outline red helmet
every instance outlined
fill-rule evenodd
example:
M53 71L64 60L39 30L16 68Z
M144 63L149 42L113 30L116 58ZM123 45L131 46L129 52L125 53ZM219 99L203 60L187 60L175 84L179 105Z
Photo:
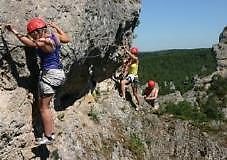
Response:
M156 83L152 80L148 81L148 87L150 88L154 88L155 84Z
M42 28L46 26L46 24L42 19L38 18L34 18L30 20L29 20L27 24L27 32L30 33L36 30L37 29Z
M134 47L133 46L130 50L131 53L135 55L139 54L138 53L138 48Z

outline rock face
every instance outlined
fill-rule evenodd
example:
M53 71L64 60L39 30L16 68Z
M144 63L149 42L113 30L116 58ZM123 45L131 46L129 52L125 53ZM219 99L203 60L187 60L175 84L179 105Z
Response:
M26 91L22 88L18 88L14 91L7 91L2 93L0 101L1 106L0 145L0 159L6 160L41 159L52 159L50 160L61 159L67 160L94 159L106 160L108 159L117 160L121 159L126 160L133 160L137 159L142 160L166 160L170 159L175 160L188 160L201 159L208 160L225 159L226 157L224 149L210 138L210 137L195 127L189 122L171 119L170 117L160 117L152 113L149 107L143 108L140 112L136 112L131 103L136 101L129 98L127 102L120 97L111 80L107 80L98 84L96 91L78 100L74 104L63 111L55 112L54 117L57 137L54 145L44 146L34 146L34 137L30 126L32 119L31 101L32 97L27 96ZM20 94L24 99L16 96ZM2 105L3 102L9 105ZM14 102L20 102L19 104Z
M0 14L0 23L11 23L22 33L26 33L26 28L27 20L33 17L41 17L48 21L54 21L58 23L64 31L68 32L71 38L71 43L62 47L62 60L64 69L67 73L68 80L65 85L63 93L68 95L66 97L72 96L71 98L78 96L79 93L84 92L90 81L95 82L99 82L111 76L114 72L121 64L121 54L118 50L122 43L130 44L132 37L132 33L137 24L140 10L140 0L125 0L121 1L115 0L82 0L64 0L48 1L44 0L36 1L27 1L11 0L13 1L0 0L1 5ZM6 89L11 90L19 86L30 89L35 87L39 70L37 63L37 58L34 50L25 47L11 34L5 30L3 25L1 25L0 56L0 70L1 74L0 79L0 87Z
M223 77L227 77L227 71L226 73L227 65L227 27L225 27L219 37L219 43L214 45L213 48L214 51L216 56L217 62L217 71L221 72L220 73Z
M112 81L108 79L121 63L121 53L118 48L124 43L130 44L133 30L137 23L140 9L140 0L85 0L81 1L77 0L71 1L67 0L43 1L0 0L1 5L0 16L0 22L9 22L16 26L19 31L25 33L25 25L28 18L40 16L48 20L54 20L68 32L72 39L71 44L63 46L62 60L68 79L61 92L62 99L69 101L71 105L63 110L53 111L57 138L54 144L49 146L35 146L34 142L37 131L42 131L36 104L36 87L39 71L37 64L38 60L34 50L25 47L1 26L0 55L0 159L7 160L49 159L53 160L60 159L64 160L97 159L104 160L108 159L117 160L152 159L159 160L182 160L201 159L206 160L227 159L226 151L208 136L190 123L165 117L159 117L151 112L150 108L146 105L140 112L135 112L133 105L135 101L128 96L127 102L121 98ZM96 84L95 91L75 101L73 100L88 92ZM106 79L103 83L96 83Z

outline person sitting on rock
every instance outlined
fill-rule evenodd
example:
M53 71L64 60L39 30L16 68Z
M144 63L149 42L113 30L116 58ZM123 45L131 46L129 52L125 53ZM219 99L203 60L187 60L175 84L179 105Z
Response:
M154 109L155 110L159 109L158 96L159 89L158 86L153 80L149 80L147 84L147 86L144 91L143 94L145 99Z
M130 59L128 63L127 62L126 70L128 70L127 76L123 79L122 79L120 83L121 85L121 95L125 100L125 86L129 84L131 84L133 92L134 97L135 96L137 103L136 111L137 110L139 109L140 102L138 92L138 67L139 63L138 54L138 49L134 47L130 49L130 51L125 48L126 53L129 55Z
M54 95L56 90L55 90L58 86L62 85L65 80L65 74L63 70L62 65L60 61L61 43L68 43L70 40L68 35L59 28L57 24L53 23L46 23L43 19L39 18L34 18L29 20L27 24L27 30L28 34L26 35L20 34L16 29L11 26L13 25L7 25L6 28L10 31L24 44L29 47L33 47L33 48L37 49L37 53L40 58L40 66L42 71L39 82L39 89L40 95L39 108L41 116L43 126L44 130L44 136L36 143L40 145L43 144L51 144L54 140L54 123L49 105ZM47 24L54 29L54 32L52 33L47 32Z

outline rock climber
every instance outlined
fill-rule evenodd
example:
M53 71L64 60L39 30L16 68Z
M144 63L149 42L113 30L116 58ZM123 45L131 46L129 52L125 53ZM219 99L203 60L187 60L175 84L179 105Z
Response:
M20 33L11 25L7 25L6 28L14 34L22 43L28 47L32 47L36 49L37 53L40 58L40 65L41 71L39 83L39 95L40 93L39 108L40 112L44 131L44 134L36 143L40 145L43 144L52 144L55 138L54 135L54 123L52 115L50 108L50 103L56 91L56 88L64 83L65 79L65 74L62 67L60 60L61 47L61 43L68 43L70 40L69 36L54 22L46 23L43 19L39 18L33 18L28 21L27 26L27 36ZM47 27L50 26L54 32L48 32Z
M143 94L146 101L152 106L154 110L158 110L159 108L158 96L159 88L156 82L152 80L149 80L147 84L147 86L144 91Z
M125 65L125 70L127 70L127 76L121 80L120 85L121 83L121 95L125 100L125 89L126 85L131 84L133 92L133 96L134 95L137 102L136 106L137 104L136 110L139 110L140 102L138 92L138 68L139 62L138 53L138 49L134 47L130 49L130 52L125 46L125 50L128 55L129 55L130 59L126 61L128 61L126 67ZM124 74L126 74L125 72Z

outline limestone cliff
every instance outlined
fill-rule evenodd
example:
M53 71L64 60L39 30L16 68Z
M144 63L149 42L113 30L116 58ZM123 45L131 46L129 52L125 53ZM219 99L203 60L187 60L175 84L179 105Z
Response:
M10 23L16 27L21 33L26 33L26 24L27 20L33 17L41 17L48 21L54 21L60 25L71 37L71 44L63 46L62 59L64 69L67 73L68 80L65 85L64 94L68 94L66 97L74 98L82 94L81 91L85 92L89 82L99 82L111 76L121 63L120 59L121 55L118 51L119 46L123 43L130 44L132 37L132 33L138 22L140 7L140 0L94 0L65 0L45 1L47 0L33 1L26 1L10 0L12 1L1 0L0 19L0 23ZM9 90L14 89L18 86L30 89L35 87L38 72L37 59L34 50L25 47L16 40L14 36L5 30L3 26L1 26L0 55L0 70L1 74L0 81L0 87Z
M214 45L213 44L213 49L215 53L217 61L217 70L223 77L227 77L227 71L226 73L227 65L227 60L226 62L227 56L227 27L225 27L219 36L219 43Z
M212 140L206 133L201 131L191 123L187 121L176 120L168 116L160 116L153 113L147 105L141 111L136 112L132 104L134 100L130 101L125 101L120 97L118 92L115 88L114 82L110 80L106 80L98 85L93 95L88 95L76 101L73 105L62 111L54 112L57 139L53 145L45 146L34 146L34 137L31 127L31 96L26 97L26 91L22 88L18 88L13 91L6 91L1 94L0 102L5 104L1 104L0 113L1 120L0 127L0 158L6 160L40 159L85 160L99 159L104 160L110 159L115 160L143 160L183 160L224 160L226 157L226 152L222 146Z
M0 160L20 160L39 159L44 160L48 159L55 160L59 159L66 160L104 160L108 159L117 160L151 159L158 160L189 160L193 159L216 160L226 159L226 152L223 147L213 140L205 133L186 121L176 120L167 116L159 117L151 112L147 105L138 113L132 106L134 99L126 99L132 101L124 101L120 96L113 81L108 79L121 64L121 52L117 51L122 43L131 44L133 31L137 24L140 10L140 0L76 0L72 1L50 0L31 1L15 0L8 1L0 0L1 5L0 12L0 21L6 23L10 22L21 32L25 32L26 19L39 15L47 20L54 20L68 32L72 39L71 43L63 47L62 59L68 80L60 93L61 98L67 107L57 111L52 108L54 117L57 138L55 144L48 146L34 146L35 135L42 130L39 118L37 118L37 107L35 101L37 95L36 86L39 72L37 62L38 60L33 50L25 47L19 42L1 26L0 55ZM98 83L92 95L86 93L91 88L93 83Z

